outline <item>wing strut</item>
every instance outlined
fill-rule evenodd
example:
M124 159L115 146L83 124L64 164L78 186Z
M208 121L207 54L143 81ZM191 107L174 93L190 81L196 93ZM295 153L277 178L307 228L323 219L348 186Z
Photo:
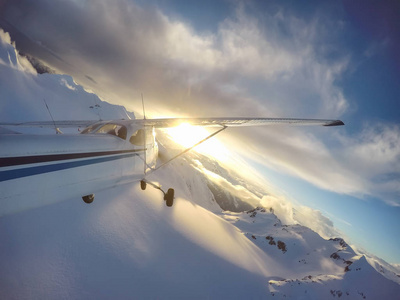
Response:
M222 128L216 131L200 141L192 146L188 148L187 148L164 163L161 165L157 167L152 169L151 172L154 172L164 166L171 162L180 156L186 153L207 140L216 135L224 130L228 128L228 126L222 125L221 124Z
M143 127L144 131L144 149L145 147L144 156L144 176L146 176L147 166L147 150L146 137L147 133L146 131L146 127L145 123ZM146 120L145 109L144 103L143 94L141 94L142 101L143 113L143 120Z

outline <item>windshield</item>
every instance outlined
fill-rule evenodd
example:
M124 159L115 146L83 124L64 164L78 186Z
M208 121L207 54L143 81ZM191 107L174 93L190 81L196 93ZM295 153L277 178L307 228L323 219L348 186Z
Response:
M102 124L97 123L92 125L91 125L84 129L81 133L82 134L86 134L91 133L101 126L104 124Z

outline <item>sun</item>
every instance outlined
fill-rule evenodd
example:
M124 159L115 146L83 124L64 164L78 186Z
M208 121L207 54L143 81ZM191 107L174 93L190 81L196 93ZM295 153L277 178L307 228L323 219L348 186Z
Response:
M173 141L177 143L186 148L191 147L205 138L212 133L202 127L197 126L193 126L187 123L183 123L176 127L166 129L167 134L171 137ZM229 153L228 149L215 137L210 138L210 139L195 147L194 150L200 153L211 156L219 160L225 161L228 159Z

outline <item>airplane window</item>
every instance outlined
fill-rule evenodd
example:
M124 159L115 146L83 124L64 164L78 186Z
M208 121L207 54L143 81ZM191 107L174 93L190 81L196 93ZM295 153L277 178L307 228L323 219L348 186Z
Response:
M120 137L120 138L125 140L127 136L127 131L126 127L122 126L121 125L117 132L117 136Z
M97 124L99 123L95 124L94 124L87 127L80 133L83 134L87 134L91 133L96 130L96 129L102 125L103 124Z
M126 127L120 125L114 124L106 124L97 130L95 133L104 133L114 135L122 139L126 139L127 135L127 131Z

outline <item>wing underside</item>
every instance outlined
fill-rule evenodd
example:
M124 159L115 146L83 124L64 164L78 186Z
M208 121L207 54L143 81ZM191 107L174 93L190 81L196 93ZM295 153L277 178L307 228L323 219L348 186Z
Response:
M180 124L184 123L196 126L205 126L209 127L218 126L234 127L243 126L252 126L275 125L310 125L333 126L339 126L345 124L340 120L311 119L280 118L167 118L165 119L156 119L136 120L134 121L139 121L148 126L153 126L157 128L161 128L174 127Z
M135 124L143 126L151 126L157 128L166 128L179 126L181 124L186 123L194 126L215 127L261 126L270 125L309 125L332 126L339 126L345 124L340 120L316 119L279 118L243 118L229 117L227 118L173 118L151 119L119 120L111 120L108 122L114 122L116 121L126 123ZM37 122L3 123L0 122L0 126L41 127L58 127L62 128L75 127L85 127L100 121L90 120L83 120L81 121L49 121Z

